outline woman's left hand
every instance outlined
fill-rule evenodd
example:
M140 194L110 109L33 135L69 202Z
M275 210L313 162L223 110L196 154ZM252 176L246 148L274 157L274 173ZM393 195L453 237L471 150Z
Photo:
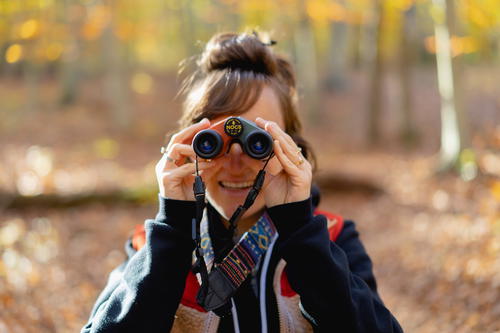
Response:
M310 196L312 177L312 166L302 154L300 149L289 135L280 128L276 122L268 121L258 117L256 120L256 124L268 132L274 138L274 153L277 158L278 165L269 165L269 171L266 175L266 181L263 190L266 206L271 207L282 204L305 200Z

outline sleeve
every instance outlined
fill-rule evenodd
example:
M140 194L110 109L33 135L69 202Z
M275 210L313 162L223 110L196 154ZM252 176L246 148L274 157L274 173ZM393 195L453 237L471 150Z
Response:
M146 244L136 253L128 246L129 259L113 271L110 275L106 286L96 301L87 324L81 331L82 333L99 332L168 332L172 327L175 313L180 302L185 285L186 278L191 266L191 257L194 247L194 243L191 239L191 221L195 211L195 203L191 201L185 201L173 200L160 197L160 208L155 220L145 220Z
M375 278L373 274L371 261L362 244L352 221L346 221L343 229L336 242L330 241L325 217L321 215L313 217L310 199L304 201L276 206L269 209L269 213L279 233L278 248L282 257L287 263L287 275L291 286L300 296L302 313L311 323L316 331L323 332L337 331L342 332L385 333L402 332L400 325L381 300L377 292Z

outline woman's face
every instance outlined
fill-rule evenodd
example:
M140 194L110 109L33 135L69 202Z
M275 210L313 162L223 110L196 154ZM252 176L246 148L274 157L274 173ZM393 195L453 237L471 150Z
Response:
M209 171L210 177L207 179L203 176L207 190L207 198L211 204L219 213L224 219L229 220L232 215L239 205L243 204L257 174L261 170L264 165L264 161L253 159L244 153L239 143L233 143L228 153L211 162L214 167ZM254 122L257 117L276 122L282 128L284 128L284 121L278 99L272 89L266 86L262 90L261 94L254 105L246 112L240 116L245 118ZM244 218L259 217L262 212L265 205L263 195L259 194L254 203L245 213ZM273 157L266 168L266 172L274 174L278 173L281 169L276 157ZM212 124L228 117L227 115L211 119Z

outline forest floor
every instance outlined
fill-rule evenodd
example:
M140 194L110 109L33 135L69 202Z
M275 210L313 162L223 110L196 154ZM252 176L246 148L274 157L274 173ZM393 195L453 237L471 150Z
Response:
M30 121L21 123L0 113L1 119L9 122L11 130L0 131L0 141L8 143L0 145L0 192L21 194L29 199L39 194L70 198L83 193L104 193L126 191L125 198L116 202L61 203L57 206L35 204L29 200L14 206L15 198L0 197L0 241L0 333L35 332L76 332L85 324L93 303L105 284L108 273L125 259L123 244L136 226L156 213L154 168L163 136L155 122L141 117L132 131L121 133L112 130L97 111L76 107L65 113L29 114ZM324 125L306 128L319 160L318 180L322 188L321 208L356 221L363 241L373 261L381 297L406 331L418 333L451 332L500 332L500 157L500 127L496 127L475 140L475 155L479 173L473 180L465 181L454 173L436 174L436 147L408 151L389 144L381 148L349 148L349 128L345 125L341 134ZM330 124L348 119L349 113L338 113L325 120ZM178 113L162 119L171 125ZM424 134L425 140L436 141L436 136ZM128 194L142 199L129 201Z

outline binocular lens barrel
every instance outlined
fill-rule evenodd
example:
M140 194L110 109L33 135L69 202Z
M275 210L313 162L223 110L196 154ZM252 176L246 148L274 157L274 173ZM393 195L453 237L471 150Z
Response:
M267 157L270 155L272 148L272 139L266 132L262 131L256 131L249 134L246 139L245 146L245 150L248 155L253 158L258 159L262 159Z
M202 131L197 134L193 140L193 148L196 154L200 157L206 159L211 159L219 155L223 145L223 141L219 133L211 129L207 129Z

